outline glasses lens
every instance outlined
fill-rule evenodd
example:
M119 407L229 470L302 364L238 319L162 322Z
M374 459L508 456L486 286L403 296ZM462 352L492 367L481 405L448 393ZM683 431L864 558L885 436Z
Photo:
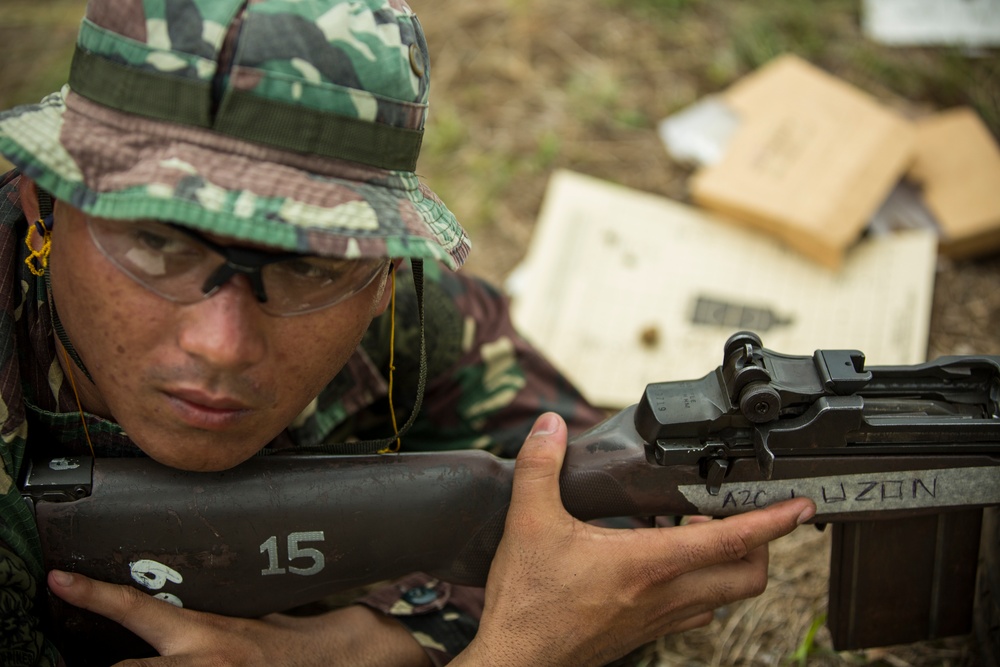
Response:
M190 236L165 224L146 221L128 221L88 218L88 226L95 245L117 267L136 281L164 298L181 303L193 303L206 297L200 288L214 269L225 261L222 257Z
M388 260L350 260L303 256L266 265L262 270L268 300L260 306L267 312L279 315L299 314L335 305L360 292L388 267Z
M304 313L334 305L362 291L388 266L389 259L351 260L278 254L239 247L209 246L195 234L166 224L149 221L128 221L88 218L88 226L95 245L117 267L136 281L162 297L178 303L194 303L207 297L234 275L243 273L254 282L260 273L266 299L260 302L261 309L270 314L281 316ZM222 279L205 295L205 286L221 267L228 267Z

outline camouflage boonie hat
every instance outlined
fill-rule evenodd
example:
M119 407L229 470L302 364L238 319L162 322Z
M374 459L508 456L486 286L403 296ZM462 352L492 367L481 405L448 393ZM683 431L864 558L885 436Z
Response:
M457 269L469 254L470 240L449 210L414 173L427 111L429 60L421 25L403 0L91 0L80 30L68 85L36 105L25 105L0 114L0 153L53 195L90 214L106 218L167 220L239 240L297 252L352 258L401 257L437 259Z

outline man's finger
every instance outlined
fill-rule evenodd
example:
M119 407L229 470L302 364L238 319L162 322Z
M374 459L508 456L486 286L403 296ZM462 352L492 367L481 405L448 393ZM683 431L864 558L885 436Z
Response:
M768 547L762 546L754 550L744 559L704 567L687 572L669 581L670 599L664 597L665 604L671 599L684 601L686 612L691 613L716 609L737 601L755 597L763 593L768 584Z
M118 623L155 647L160 639L181 621L182 610L132 587L101 582L79 574L53 570L48 575L49 588L56 595L70 604L96 613Z
M670 634L684 632L690 630L704 627L710 624L714 619L714 613L711 611L706 611L693 616L679 623L671 624L667 630Z
M669 551L665 551L672 563L682 571L731 562L745 558L757 548L789 533L815 514L815 505L811 500L804 498L795 498L761 509L717 521L698 522L663 531L663 539L670 542Z

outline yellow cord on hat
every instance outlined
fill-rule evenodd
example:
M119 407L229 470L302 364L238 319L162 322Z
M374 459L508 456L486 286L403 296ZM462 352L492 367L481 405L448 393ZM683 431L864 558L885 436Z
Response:
M46 225L41 216L33 226L29 228L25 238L25 243L30 253L25 262L31 272L36 276L40 277L44 275L47 268L49 255L51 250L51 231ZM43 239L42 247L38 250L33 247L32 240L32 231L36 231Z
M389 410L396 439L394 447L385 447L377 451L378 454L395 453L399 451L401 447L401 439L399 435L398 427L393 404L393 386L395 366L394 365L394 360L395 314L396 286L396 277L394 269L390 274L391 284L390 329L390 346L389 365L388 396Z
M44 276L47 269L52 240L51 232L41 216L36 223L28 229L25 239L26 246L30 252L29 256L25 259L25 263L33 274L38 277ZM60 347L64 356L66 373L76 402L86 440L92 457L97 458L93 446L81 401L78 392L72 370L72 362L65 347ZM34 230L43 237L43 243L41 249L37 250L33 247L31 236Z
M65 359L65 366L67 375L76 401L84 432L92 457L96 459L96 455L89 433L89 429L87 425L83 408L75 383L71 362L65 348L61 348Z

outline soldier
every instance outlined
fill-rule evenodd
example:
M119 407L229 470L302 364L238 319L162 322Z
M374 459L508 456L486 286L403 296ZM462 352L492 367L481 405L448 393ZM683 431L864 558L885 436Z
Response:
M715 607L762 591L768 570L766 544L811 516L812 504L802 499L740 517L674 529L610 530L574 521L560 504L557 477L567 436L602 417L512 327L501 295L476 279L454 273L470 251L469 239L450 211L414 174L427 109L429 61L421 27L403 0L296 2L289 0L91 0L79 36L68 86L44 101L0 114L0 150L17 168L3 179L0 212L3 257L2 468L0 472L0 662L6 665L59 664L58 648L44 631L45 591L121 623L164 656L148 664L446 664L598 665L660 635L706 624ZM16 487L26 457L41 448L100 457L145 455L175 468L207 471L231 468L265 448L329 445L335 451L394 448L402 430L407 449L482 447L518 459L509 521L485 591L485 609L479 622L482 591L439 585L418 574L342 608L315 615L233 619L174 607L135 590L42 568L36 526ZM435 591L427 605L402 605L399 596L417 584Z

